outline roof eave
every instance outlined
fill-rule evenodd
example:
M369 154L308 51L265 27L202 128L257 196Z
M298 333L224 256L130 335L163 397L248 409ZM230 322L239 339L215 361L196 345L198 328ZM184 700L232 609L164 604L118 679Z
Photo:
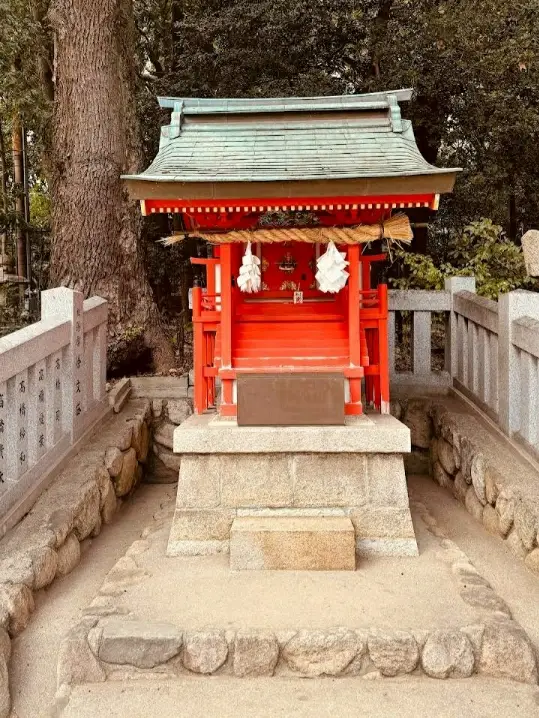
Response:
M126 182L130 196L135 200L154 199L202 199L207 200L276 197L306 197L319 196L324 197L411 194L443 194L452 192L459 169L441 169L437 172L400 175L365 177L349 177L318 179L243 181L182 180L177 178L158 178L142 175L126 175L121 178Z

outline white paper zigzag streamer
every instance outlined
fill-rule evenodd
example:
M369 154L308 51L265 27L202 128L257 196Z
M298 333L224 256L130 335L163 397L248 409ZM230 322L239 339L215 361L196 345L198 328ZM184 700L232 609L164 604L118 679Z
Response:
M251 246L251 242L248 242L242 261L242 265L237 280L237 285L242 292L251 293L259 292L261 288L261 281L260 260L257 256L252 254Z
M345 258L346 254L343 252L339 252L333 242L329 242L326 251L317 261L317 269L316 278L320 291L327 293L337 293L346 285L349 275L345 268L349 263Z

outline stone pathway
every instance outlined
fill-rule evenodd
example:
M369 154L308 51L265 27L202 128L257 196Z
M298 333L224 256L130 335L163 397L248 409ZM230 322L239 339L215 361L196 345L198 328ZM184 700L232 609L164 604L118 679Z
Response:
M29 627L13 644L14 652L11 666L14 707L16 718L60 717L65 718L113 718L117 716L170 718L229 717L239 718L294 715L303 718L367 716L374 718L394 718L397 704L399 718L437 716L443 718L462 717L464 710L470 718L539 715L539 692L536 686L489 679L438 681L412 677L371 681L346 678L305 681L287 678L243 680L221 676L209 679L182 677L173 681L153 680L119 682L74 686L70 694L59 694L53 705L56 677L56 660L62 636L75 624L111 569L157 512L161 512L161 522L175 493L174 486L143 486L113 525L105 528L79 566L72 574L38 595L37 608ZM431 538L420 529L424 547L430 540L432 552L437 552L432 541L450 541L443 550L464 551L533 638L539 638L539 613L533 608L539 605L539 584L523 565L515 564L503 543L488 535L456 501L428 478L414 477L409 482L413 513L430 524ZM404 591L401 606L407 605L409 598ZM326 610L333 619L331 605L326 602ZM373 583L379 583L380 576L372 575Z
M459 599L459 584L451 570L451 563L462 556L444 549L440 539L433 535L417 513L416 530L420 551L420 557L377 557L361 558L357 571L230 571L228 554L169 558L165 555L171 519L170 513L147 530L145 538L132 546L111 571L96 597L84 612L87 616L111 613L135 616L139 619L167 621L190 631L209 626L231 629L256 628L290 631L298 628L319 629L335 626L413 630L465 625L477 619L476 607Z
M498 595L510 606L513 617L523 626L539 651L539 582L536 574L532 573L522 562L516 560L510 548L500 537L492 536L448 492L433 482L431 478L423 476L413 476L408 479L409 496L412 503L419 501L426 505L437 523L438 527L466 553L476 568L490 583Z
M87 546L80 563L71 574L57 581L47 589L35 593L36 609L26 630L12 642L12 656L10 668L13 707L16 718L37 718L42 715L46 706L52 703L56 689L56 672L58 649L65 634L80 618L81 610L90 600L113 565L151 520L156 511L160 510L162 504L175 496L175 487L163 485L141 485L134 497L121 508L114 523L103 528L102 533Z

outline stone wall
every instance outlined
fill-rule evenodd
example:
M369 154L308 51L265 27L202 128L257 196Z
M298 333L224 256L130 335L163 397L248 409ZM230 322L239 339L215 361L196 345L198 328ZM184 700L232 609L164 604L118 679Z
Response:
M451 493L490 533L503 539L516 557L523 560L529 569L539 575L539 508L537 478L531 470L531 481L527 482L518 479L516 466L512 471L497 460L497 452L493 452L484 439L484 432L471 416L451 412L442 404L426 400L412 400L394 406L394 413L400 414L411 430L413 450L409 466L413 469L427 469L437 483Z
M173 435L175 428L188 418L193 413L192 400L188 398L163 399L159 398L151 400L152 422L152 433L153 439L150 453L148 479L154 483L177 483L180 468L181 456L173 453Z
M105 425L71 461L49 489L40 497L26 517L0 541L0 718L8 717L10 704L7 668L10 654L10 640L20 634L27 626L34 607L34 593L50 585L56 578L64 576L73 570L80 560L82 545L99 534L103 525L111 522L119 506L135 489L142 479L150 445L151 419L150 401L145 400L131 401L124 410Z

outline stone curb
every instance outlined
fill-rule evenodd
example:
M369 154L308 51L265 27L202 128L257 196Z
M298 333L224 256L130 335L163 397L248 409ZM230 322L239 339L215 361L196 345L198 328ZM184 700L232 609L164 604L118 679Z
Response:
M181 456L173 453L173 431L193 413L193 403L191 399L185 396L173 398L153 398L151 402L152 415L153 441L150 456L150 481L154 483L177 483L181 461ZM163 395L158 392L158 396Z
M532 572L539 575L539 506L535 497L529 497L520 488L512 487L510 477L504 477L475 440L460 429L457 415L453 414L444 405L423 399L422 407L423 418L411 417L421 430L416 432L423 448L428 441L431 470L431 475L438 484L449 490L488 531L506 541L508 546L515 556L523 561ZM419 402L414 399L414 411L419 414Z
M132 388L130 379L125 377L117 382L109 391L107 395L109 404L113 409L114 413L118 414L124 407L131 393Z
M99 534L103 525L111 522L120 503L134 491L141 479L149 448L151 425L151 410L149 400L136 400L127 404L122 413L115 416L98 431L36 502L32 509L0 542L0 643L6 645L27 627L34 607L33 592L49 586L56 578L69 574L80 561L81 550L80 545ZM9 716L9 696L7 682L2 680L0 684L0 718ZM9 660L4 650L4 657L0 656L0 675L4 675L3 665ZM74 650L72 646L65 655L73 655Z
M372 629L329 628L325 630L304 629L279 633L266 630L246 629L236 631L214 628L185 632L172 625L115 616L76 625L65 639L61 649L58 670L59 685L160 676L172 678L184 675L229 675L237 677L270 676L307 677L393 677L412 673L440 679L469 677L475 675L501 677L532 684L537 684L537 668L533 646L521 627L509 618L497 617L476 625L428 631L388 631ZM74 656L73 645L78 645L78 652Z

